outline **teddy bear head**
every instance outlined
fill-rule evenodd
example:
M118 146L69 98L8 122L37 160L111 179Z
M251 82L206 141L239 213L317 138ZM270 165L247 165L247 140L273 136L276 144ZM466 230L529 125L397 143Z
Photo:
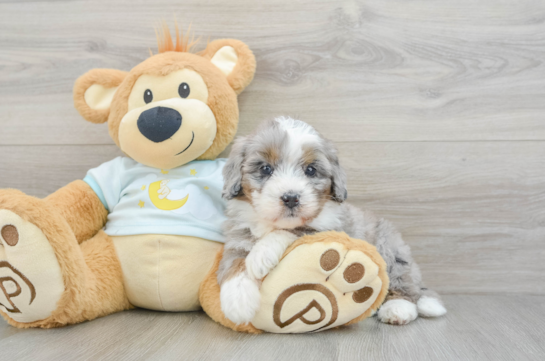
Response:
M235 137L238 121L238 109L237 96L252 81L255 71L255 58L251 51L243 42L232 39L217 40L210 42L204 50L195 54L189 52L191 46L183 36L177 35L175 45L167 30L163 30L163 35L159 39L159 52L136 66L128 72L110 69L93 69L79 78L74 85L74 103L76 108L85 119L93 123L108 123L110 136L125 154L138 162L151 167L166 169L175 168L193 160L215 159Z

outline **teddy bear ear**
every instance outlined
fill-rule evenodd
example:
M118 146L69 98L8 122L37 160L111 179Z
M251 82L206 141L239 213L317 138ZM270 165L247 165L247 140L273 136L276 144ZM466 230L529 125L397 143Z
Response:
M209 43L204 51L199 54L208 59L225 74L229 83L234 90L238 94L246 88L252 80L254 76L256 67L256 61L252 52L246 44L238 40L232 39L219 39Z
M127 72L111 69L93 69L77 79L74 86L73 94L75 107L82 116L88 121L95 123L103 123L107 121L110 113L110 108L115 92L127 75Z

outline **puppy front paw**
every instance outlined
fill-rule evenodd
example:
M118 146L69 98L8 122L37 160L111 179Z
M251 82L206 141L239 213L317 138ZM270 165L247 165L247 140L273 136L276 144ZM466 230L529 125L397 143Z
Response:
M381 306L378 312L378 319L382 322L391 324L396 325L404 325L416 319L418 315L417 306L413 303L403 299L394 299L388 301Z
M245 273L242 273L226 281L222 284L220 294L221 308L225 316L236 324L245 324L251 321L254 317L260 306L260 295L259 288L256 282L248 277Z
M246 269L249 275L254 279L259 280L265 277L279 262L281 255L274 248L261 246L260 244L257 244L250 252L246 258L245 262L246 264Z

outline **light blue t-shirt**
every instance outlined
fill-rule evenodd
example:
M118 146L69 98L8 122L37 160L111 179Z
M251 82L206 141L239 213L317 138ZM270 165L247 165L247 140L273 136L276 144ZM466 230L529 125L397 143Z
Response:
M84 179L96 193L109 212L105 231L108 235L115 236L146 234L162 234L192 236L214 241L224 242L221 226L224 221L225 202L221 196L223 184L222 170L227 159L220 159L209 161L193 161L175 169L163 170L146 166L126 157L118 157L89 171Z

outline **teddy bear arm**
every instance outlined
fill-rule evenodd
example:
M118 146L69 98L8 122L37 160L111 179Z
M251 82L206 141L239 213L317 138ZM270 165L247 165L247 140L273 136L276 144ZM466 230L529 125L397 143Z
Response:
M106 223L108 212L99 198L90 186L82 180L78 180L68 184L45 198L46 202L54 206L67 222L73 231L79 244L80 243L93 237Z

